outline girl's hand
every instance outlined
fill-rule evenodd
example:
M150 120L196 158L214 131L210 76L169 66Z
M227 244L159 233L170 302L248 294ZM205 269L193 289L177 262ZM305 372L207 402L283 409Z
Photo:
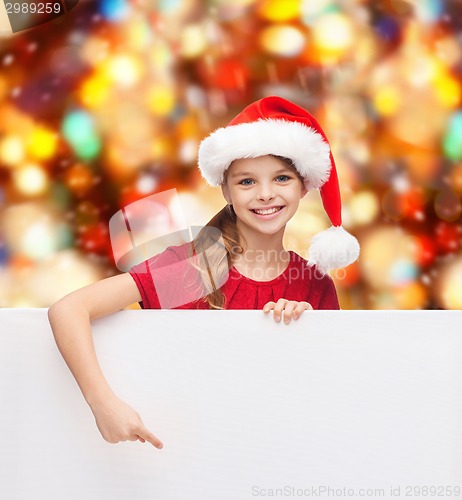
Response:
M264 306L263 311L268 314L272 310L274 310L273 315L273 319L277 322L281 321L282 313L284 310L284 320L285 324L289 324L292 318L295 320L297 320L305 310L313 310L312 306L307 302L303 301L299 302L295 301L290 301L286 299L280 298L277 303L273 302L269 302Z
M163 446L160 440L145 427L138 413L129 405L117 397L113 396L90 407L95 417L97 426L104 439L110 443L115 443L128 440L133 441L139 440L143 443L147 441L160 450Z

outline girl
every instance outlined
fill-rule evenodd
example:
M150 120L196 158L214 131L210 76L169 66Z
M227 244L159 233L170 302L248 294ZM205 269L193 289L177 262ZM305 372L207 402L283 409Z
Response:
M335 164L325 135L316 120L304 109L287 100L275 96L262 99L248 106L225 127L215 131L202 142L199 149L199 168L205 180L213 186L220 186L227 204L205 227L190 244L168 247L164 252L133 267L126 273L106 279L71 293L49 308L49 320L59 349L76 380L95 417L96 423L104 439L112 443L128 440L148 442L161 449L162 442L144 426L137 412L114 394L103 375L96 357L90 329L91 320L115 312L135 302L146 308L209 309L261 309L266 313L273 311L274 321L297 319L308 309L340 309L332 279L326 274L329 269L346 266L359 256L359 243L341 227L341 205ZM332 227L315 236L309 251L309 261L283 247L283 237L286 225L295 213L302 198L313 188L320 188L324 207L332 223ZM179 297L177 286L171 287L172 269L186 278ZM214 227L221 237L213 236Z

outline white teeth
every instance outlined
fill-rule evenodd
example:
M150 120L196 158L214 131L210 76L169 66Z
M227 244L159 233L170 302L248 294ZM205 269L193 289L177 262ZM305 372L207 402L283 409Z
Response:
M280 210L283 207L275 207L275 208L263 210L256 210L255 208L254 212L261 215L266 215L274 213Z

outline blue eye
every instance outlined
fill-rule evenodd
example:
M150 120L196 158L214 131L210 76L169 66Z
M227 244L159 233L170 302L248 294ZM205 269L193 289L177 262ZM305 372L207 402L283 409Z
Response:
M244 186L248 186L253 185L251 184L256 182L253 179L247 178L242 180L237 184L239 184ZM279 180L279 182L285 182L291 179L291 177L287 175L280 175L276 177L276 180Z

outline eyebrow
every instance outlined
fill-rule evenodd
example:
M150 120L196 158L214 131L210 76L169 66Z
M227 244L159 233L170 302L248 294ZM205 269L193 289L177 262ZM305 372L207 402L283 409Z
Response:
M242 176L250 176L254 175L254 173L248 172L238 172L231 175L231 178L234 178ZM275 175L289 171L291 171L288 167L286 168L282 168L275 172Z

